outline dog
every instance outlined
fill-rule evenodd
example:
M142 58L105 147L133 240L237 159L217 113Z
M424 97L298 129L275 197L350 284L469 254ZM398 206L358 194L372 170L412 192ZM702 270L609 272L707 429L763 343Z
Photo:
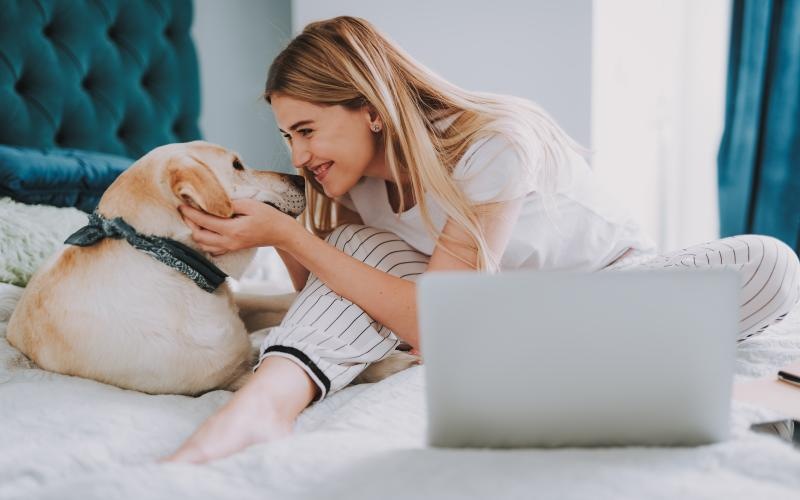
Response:
M182 203L219 217L233 217L232 200L246 198L260 200L296 218L305 208L304 177L247 168L236 154L220 146L201 141L165 145L150 151L121 174L103 194L91 224L66 240L82 246L65 246L38 269L23 293L7 326L7 340L37 365L49 371L86 378L145 393L197 395L216 389L237 390L250 378L257 353L247 332L278 324L296 294L274 297L234 296L223 276L240 277L253 258L256 249L245 249L215 257L199 250L177 208ZM418 358L398 352L363 373L357 382L374 382L418 362ZM116 238L96 234L105 231L115 232ZM153 241L168 248L151 248Z

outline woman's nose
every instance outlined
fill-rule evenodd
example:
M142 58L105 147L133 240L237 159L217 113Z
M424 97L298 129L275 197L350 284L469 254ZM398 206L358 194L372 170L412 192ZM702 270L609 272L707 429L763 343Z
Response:
M307 150L297 146L292 149L292 162L295 167L301 170L310 160L311 155Z

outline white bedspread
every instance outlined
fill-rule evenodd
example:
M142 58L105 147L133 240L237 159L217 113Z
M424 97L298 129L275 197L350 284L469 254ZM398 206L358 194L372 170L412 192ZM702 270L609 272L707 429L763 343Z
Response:
M377 384L351 387L304 411L291 438L254 446L234 456L205 465L157 464L153 461L173 451L208 416L232 395L221 390L196 398L177 396L152 396L35 369L4 340L5 323L0 323L0 499L46 499L237 498L347 498L351 499L426 498L489 498L634 499L649 498L800 499L800 452L774 438L747 431L750 422L775 416L767 411L740 404L733 404L733 439L717 445L694 448L642 448L493 451L438 450L425 448L424 369L415 367ZM800 356L800 312L798 308L783 322L739 348L737 376L762 376ZM4 301L8 306L8 286L0 288L0 322Z

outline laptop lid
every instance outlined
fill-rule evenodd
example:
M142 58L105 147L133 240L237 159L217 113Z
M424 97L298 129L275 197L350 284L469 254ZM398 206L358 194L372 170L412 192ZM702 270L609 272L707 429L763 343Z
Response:
M529 271L506 272L493 275L470 272L425 273L418 282L418 308L422 351L425 362L429 445L449 447L492 447L649 445L690 445L716 442L728 436L730 406L738 312L739 274L729 268L585 273Z

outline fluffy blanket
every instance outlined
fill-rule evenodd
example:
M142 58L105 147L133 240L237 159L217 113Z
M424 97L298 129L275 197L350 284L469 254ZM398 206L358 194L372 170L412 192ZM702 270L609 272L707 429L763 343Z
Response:
M23 204L2 196L0 200L0 282L25 286L32 275L45 259L55 252L70 234L84 225L88 221L86 213L74 208Z
M503 451L430 449L425 446L424 367L415 367L376 384L350 387L307 409L300 417L294 434L286 439L251 447L238 454L206 465L156 464L155 460L173 451L201 422L232 396L228 391L216 391L197 398L178 396L152 396L36 369L4 340L6 316L0 316L0 499L41 499L240 498L364 498L525 498L598 499L685 498L712 499L800 499L800 452L774 438L749 432L749 423L774 417L769 411L742 404L733 405L733 438L725 443L694 448L662 448L650 447ZM762 376L800 356L800 308L763 335L739 347L737 367L738 378ZM0 306L8 312L20 290L7 285L0 288Z

